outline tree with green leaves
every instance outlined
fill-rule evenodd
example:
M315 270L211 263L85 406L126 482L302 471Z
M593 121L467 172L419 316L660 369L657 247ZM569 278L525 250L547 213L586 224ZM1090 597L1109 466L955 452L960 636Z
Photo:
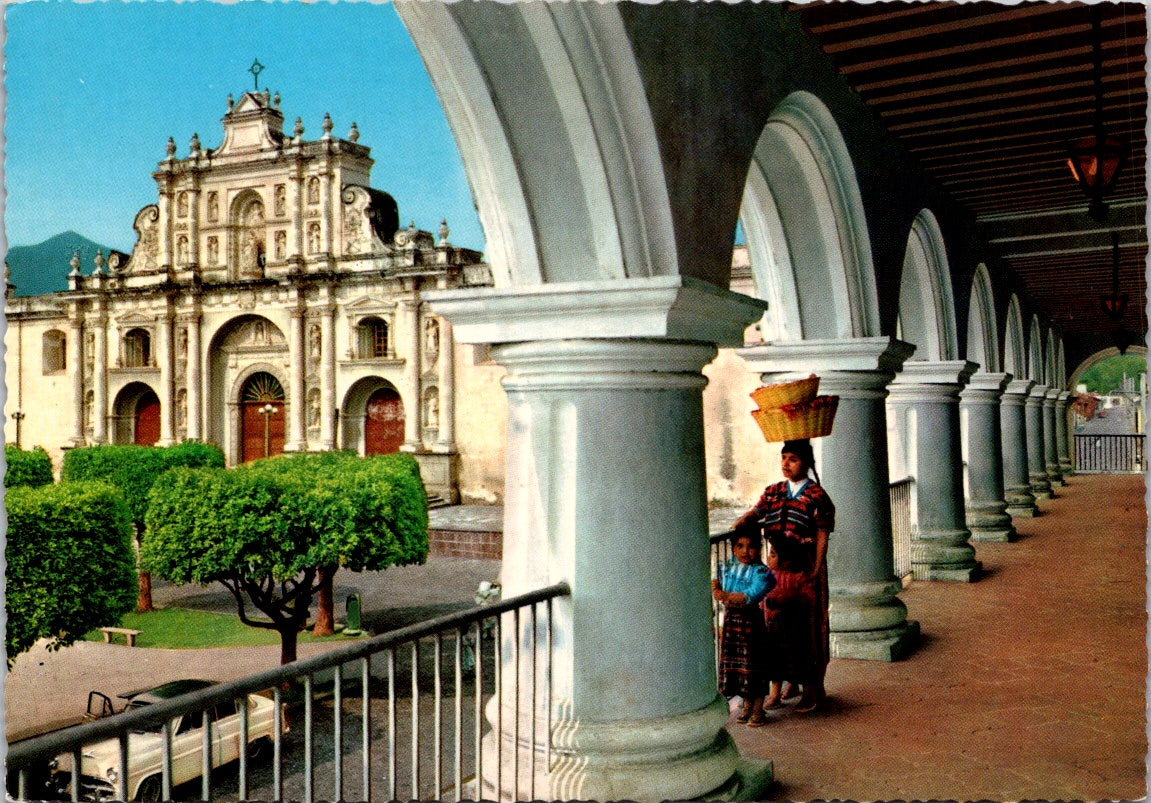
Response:
M24 450L15 445L5 444L5 455L7 466L4 478L4 487L8 488L24 486L37 487L53 483L54 479L50 457L43 447L37 446L30 450Z
M1107 394L1121 388L1124 376L1136 377L1147 372L1147 361L1145 355L1133 354L1113 355L1097 362L1084 371L1079 379L1079 383L1086 385L1089 391L1101 394Z
M313 454L276 457L225 470L173 470L156 480L146 518L148 533L142 548L142 566L174 583L222 583L234 597L240 619L247 625L275 630L281 635L281 663L295 660L298 631L305 625L312 600L321 588L321 569L382 570L389 566L424 562L427 551L427 499L416 461L409 454L366 458L343 454ZM248 604L267 617L266 621L249 615Z
M107 482L120 489L128 506L138 549L145 536L145 517L150 489L157 478L170 469L180 467L223 467L225 463L222 451L216 446L193 441L187 441L177 445L166 447L127 445L101 445L70 450L65 454L62 471L62 482L90 481L95 480ZM151 575L142 570L139 574L139 588L136 612L153 611Z
M50 638L49 650L67 646L94 628L115 625L132 608L136 594L135 568L129 511L121 493L109 484L95 482L9 488L5 494L8 519L6 548L7 576L5 607L7 615L6 648L9 667L18 654L30 648L39 638Z

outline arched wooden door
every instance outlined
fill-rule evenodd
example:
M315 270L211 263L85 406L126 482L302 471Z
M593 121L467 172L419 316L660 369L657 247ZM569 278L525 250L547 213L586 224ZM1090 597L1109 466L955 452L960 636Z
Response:
M284 393L281 383L273 376L264 371L252 375L244 384L241 394L241 463L283 453L285 426Z
M156 394L149 389L139 397L136 403L134 429L134 445L153 446L160 438L160 402Z
M387 454L397 452L404 441L404 415L403 404L397 391L391 388L380 388L370 396L367 403L364 434L365 438L365 455Z

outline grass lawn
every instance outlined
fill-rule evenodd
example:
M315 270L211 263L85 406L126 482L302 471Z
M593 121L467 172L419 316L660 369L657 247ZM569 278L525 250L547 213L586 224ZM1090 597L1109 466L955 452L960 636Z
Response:
M170 607L147 613L130 613L123 616L120 626L142 631L136 640L136 645L142 647L185 649L271 645L281 644L277 631L248 626L242 623L237 616ZM298 635L299 643L319 642L346 638L338 633L331 637L315 638L307 630ZM85 635L85 640L101 642L105 639L98 629ZM118 643L123 641L123 636L113 636Z

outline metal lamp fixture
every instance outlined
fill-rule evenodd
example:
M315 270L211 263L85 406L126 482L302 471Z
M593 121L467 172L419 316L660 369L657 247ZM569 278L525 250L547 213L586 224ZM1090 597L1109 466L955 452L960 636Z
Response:
M1091 6L1093 66L1095 101L1093 133L1069 146L1067 163L1075 179L1090 199L1088 212L1091 218L1099 222L1107 220L1107 207L1102 198L1110 191L1121 168L1126 155L1126 146L1119 137L1106 133L1103 124L1103 106L1101 28L1102 3Z

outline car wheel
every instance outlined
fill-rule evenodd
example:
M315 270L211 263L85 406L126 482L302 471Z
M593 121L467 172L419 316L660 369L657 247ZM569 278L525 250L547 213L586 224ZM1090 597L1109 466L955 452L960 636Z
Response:
M247 749L247 755L250 760L260 760L271 754L272 748L272 743L269 737L262 737L249 743Z
M150 776L142 781L137 791L136 798L137 801L161 801L161 781L159 776Z

